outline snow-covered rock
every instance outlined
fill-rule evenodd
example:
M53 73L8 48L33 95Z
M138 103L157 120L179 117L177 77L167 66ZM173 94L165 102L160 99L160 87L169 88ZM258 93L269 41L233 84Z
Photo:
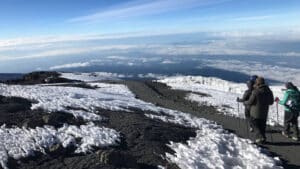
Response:
M8 157L13 157L11 158L17 159L34 155L34 151L39 151L44 153L45 149L49 149L52 145L56 144L60 144L64 147L67 147L71 145L77 146L77 150L74 152L81 153L81 152L85 153L92 150L92 146L101 147L118 144L120 135L115 130L96 126L91 123L87 125L83 125L79 127L66 125L58 129L50 126L38 127L34 129L18 128L6 128L5 126L1 126L0 131L0 160L2 168L7 168ZM81 141L78 146L75 139L77 139L80 137Z
M128 77L132 77L131 75L127 75L114 73L104 72L94 72L92 73L61 73L61 77L64 78L74 80L78 80L88 82L104 80L116 80Z

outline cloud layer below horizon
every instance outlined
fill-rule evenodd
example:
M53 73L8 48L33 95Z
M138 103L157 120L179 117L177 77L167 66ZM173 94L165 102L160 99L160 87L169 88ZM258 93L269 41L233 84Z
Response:
M253 55L258 56L291 56L300 57L300 50L298 47L300 44L300 32L292 31L283 34L279 33L261 32L196 32L192 33L162 34L138 34L102 35L77 36L71 37L49 37L32 39L26 38L20 39L0 40L0 59L3 63L7 60L27 59L34 58L45 58L55 56L64 56L92 54L95 55L100 52L112 52L129 53L136 52L160 55L242 55L249 56Z

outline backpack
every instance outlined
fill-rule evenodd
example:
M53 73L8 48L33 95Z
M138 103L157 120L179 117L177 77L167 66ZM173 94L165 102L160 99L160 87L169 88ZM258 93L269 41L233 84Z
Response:
M298 112L300 111L300 92L298 91L296 92L291 92L289 96L288 101L287 100L286 105L291 111Z

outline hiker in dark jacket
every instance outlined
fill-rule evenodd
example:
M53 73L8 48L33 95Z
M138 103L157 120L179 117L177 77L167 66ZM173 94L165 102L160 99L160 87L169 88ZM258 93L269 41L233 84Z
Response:
M248 100L249 100L250 97L252 93L254 84L254 81L250 81L252 80L248 81L247 82L247 86L248 88L244 93L242 98L237 97L239 98L237 98L237 102L244 102ZM245 105L245 114L246 120L248 124L247 124L250 128L250 132L254 131L253 130L253 129L250 118L250 105Z
M284 129L281 134L287 137L290 137L290 128L291 126L293 130L293 134L292 139L296 141L300 140L299 139L298 119L299 113L299 101L300 93L297 87L292 84L294 83L288 82L285 85L286 89L283 100L279 100L279 99L280 98L276 97L275 101L285 107L284 120ZM290 105L294 100L296 102L294 106Z
M247 101L244 102L245 105L249 105L250 107L250 115L253 127L255 132L256 138L255 142L258 143L264 143L266 140L265 132L266 128L266 123L268 114L269 106L273 104L274 100L273 94L269 87L265 84L265 82L264 78L260 77L258 77L255 82L254 89L250 97Z

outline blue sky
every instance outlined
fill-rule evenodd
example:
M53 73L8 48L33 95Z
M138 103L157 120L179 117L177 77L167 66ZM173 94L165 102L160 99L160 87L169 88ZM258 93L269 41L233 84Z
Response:
M136 53L149 56L195 55L200 57L206 55L229 55L293 57L300 57L300 12L300 1L296 0L285 1L281 0L148 0L109 0L105 1L95 0L0 0L0 72L19 72L43 69L48 69L57 65L84 65L88 58L98 59L115 55L130 56ZM15 68L15 64L21 65Z
M299 14L300 1L294 0L285 1L279 0L187 0L183 1L179 0L137 0L139 1L114 0L105 1L93 0L2 0L0 7L1 30L0 35L1 39L5 38L9 38L56 35L98 34L144 31L207 31L216 30L220 31L227 30L253 29L258 30L262 29L283 30L300 25Z

